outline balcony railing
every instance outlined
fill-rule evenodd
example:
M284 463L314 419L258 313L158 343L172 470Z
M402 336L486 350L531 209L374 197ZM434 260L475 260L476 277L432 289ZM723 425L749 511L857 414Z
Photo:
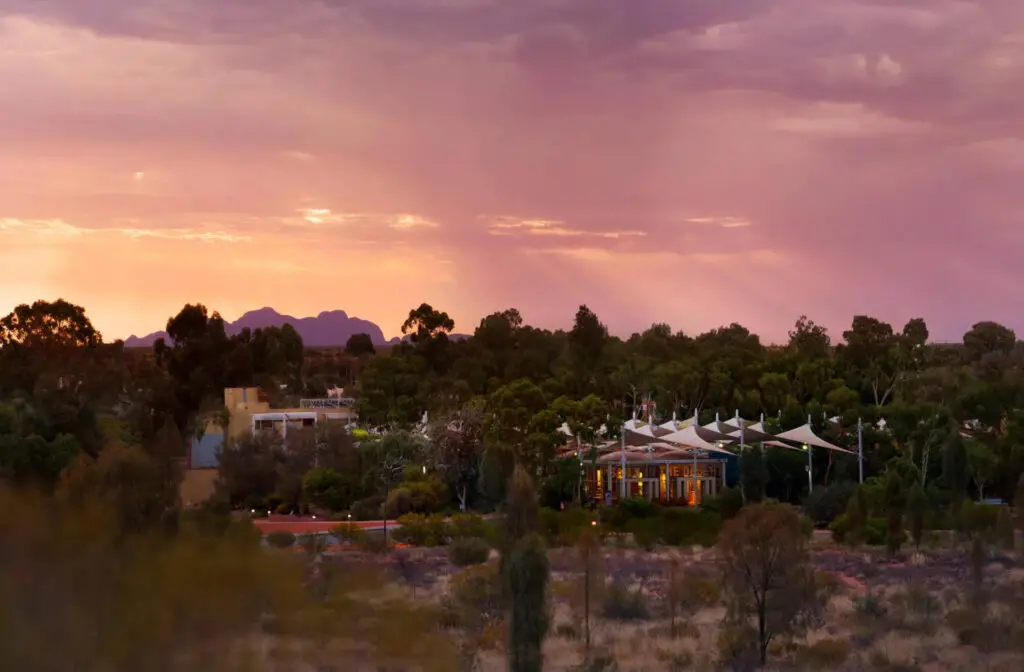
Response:
M314 398L312 399L300 399L299 407L303 409L333 409L348 408L354 406L355 400L350 398Z

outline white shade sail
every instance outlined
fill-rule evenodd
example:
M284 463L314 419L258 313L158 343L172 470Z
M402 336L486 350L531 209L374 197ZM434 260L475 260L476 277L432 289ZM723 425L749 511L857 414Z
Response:
M673 443L710 452L722 453L732 455L730 451L723 449L701 437L697 431L697 427L691 425L679 431L660 437L660 441Z
M678 431L692 425L693 421L692 417L688 419L680 420L673 419L662 424L659 427L670 432Z
M761 444L767 446L803 452L803 448L782 442L778 441L766 441Z
M706 441L713 442L722 441L730 443L734 441L735 437L730 436L729 432L735 431L735 428L723 426L718 422L713 422L703 426L693 426L697 435Z
M750 425L730 433L729 435L738 441L742 438L743 442L747 444L762 443L772 441L775 437L763 431L755 430L753 425Z
M776 435L777 439L818 447L839 452L850 453L854 452L838 446L837 446L819 437L814 433L809 424L805 424L797 428Z

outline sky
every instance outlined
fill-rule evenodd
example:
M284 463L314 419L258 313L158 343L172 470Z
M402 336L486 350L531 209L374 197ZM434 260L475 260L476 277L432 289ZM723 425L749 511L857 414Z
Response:
M584 302L617 334L626 335L660 321L691 334L737 321L769 341L780 341L802 313L839 335L857 313L895 323L924 316L936 340L957 340L976 321L991 319L1024 331L1024 2L1014 0L319 0L4 0L0 21L0 315L20 303L61 297L84 306L107 340L156 331L187 302L201 302L230 319L265 305L299 317L335 309L376 322L394 336L411 307L427 302L453 316L459 332L470 332L484 314L516 306L529 324L566 328Z

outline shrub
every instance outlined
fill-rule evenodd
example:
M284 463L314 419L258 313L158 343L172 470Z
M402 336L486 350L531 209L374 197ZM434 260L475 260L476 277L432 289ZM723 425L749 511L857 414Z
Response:
M646 598L639 589L631 589L622 583L614 582L608 586L602 605L602 614L605 619L620 621L630 621L647 620L650 616L650 612Z
M446 544L450 536L448 524L443 517L436 515L426 516L416 513L411 513L399 517L396 522L401 526L393 532L393 538L397 541L419 546L436 546Z
M636 545L641 548L647 550L653 549L660 539L659 520L651 518L638 518L630 521L627 529L631 534Z
M586 509L574 507L561 512L545 508L540 510L540 520L541 530L546 541L549 546L574 544L582 532L592 525L594 518L593 513Z
M865 526L863 543L873 546L885 545L888 533L888 523L886 519L877 517L868 519ZM851 524L847 514L842 514L832 521L828 528L832 532L834 541L844 544L850 542Z
M809 539L813 536L814 530L814 526L813 522L810 518L804 515L800 518L801 532L805 537Z
M496 566L489 564L483 564L468 567L457 574L452 581L449 595L446 600L447 621L453 625L464 626L479 619L494 619L501 616L503 608L501 577Z
M850 647L844 639L835 638L819 640L802 648L798 654L798 660L810 669L827 669L839 667L846 661L850 654Z
M332 530L331 534L342 543L348 543L354 546L363 547L367 547L367 540L369 535L367 531L353 524L343 523Z
M722 520L727 520L735 517L743 506L744 502L742 493L739 488L725 488L714 497L709 499L703 503L702 508L707 511L718 513Z
M400 518L413 511L412 500L412 493L408 487L402 486L390 490L387 497L385 508L386 514L388 518Z
M539 517L540 529L546 541L550 544L554 544L559 535L561 525L560 514L557 510L544 507L539 510Z
M987 537L991 536L998 524L999 513L1003 506L972 502L966 499L961 506L961 519L967 532Z
M630 522L637 519L650 519L657 516L660 508L659 506L643 498L630 498L619 502L614 506L604 509L601 514L602 522L613 530L621 532L628 531Z
M285 530L277 530L266 535L266 540L269 545L274 548L283 549L289 548L295 545L296 541L296 537L292 532Z
M619 506L628 519L634 519L639 518L643 519L657 517L659 510L658 505L644 498L638 497L634 497L623 500Z
M1005 550L1013 550L1015 546L1015 536L1013 519L1008 506L1000 506L993 533L993 540L997 545Z
M466 513L460 513L453 515L450 521L449 532L453 539L470 538L474 538L487 539L489 531L487 523L482 517L476 514Z
M659 534L661 541L667 545L676 546L689 546L696 545L711 546L715 543L722 524L721 516L716 512L704 510L686 509L666 509L661 517L659 528Z
M546 603L547 589L550 572L548 556L540 535L533 533L517 541L513 547L506 567L505 582L507 593L511 598L509 606L507 643L508 667L509 672L540 672L543 664L542 646L549 627L549 616Z
M356 501L352 506L350 512L354 520L361 521L378 520L382 514L382 499L378 497L371 497L365 499Z
M843 482L824 487L815 488L805 499L803 503L803 509L814 525L827 526L835 519L846 511L849 502L857 489L857 484L849 482Z
M481 538L473 537L461 537L455 539L452 543L449 553L452 563L458 567L464 567L472 565L478 565L487 562L490 554L491 548L489 544Z

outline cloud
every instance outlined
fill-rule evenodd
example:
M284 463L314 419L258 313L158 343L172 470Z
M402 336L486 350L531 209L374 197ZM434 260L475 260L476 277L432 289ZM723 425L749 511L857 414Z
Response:
M1024 104L1024 6L1016 0L687 0L326 0L322 2L159 0L113 3L96 0L10 0L0 21L0 85L6 93L0 115L0 263L18 267L25 295L0 294L0 303L75 292L111 335L151 330L186 300L203 300L227 313L267 303L294 314L339 307L378 321L392 334L409 306L428 299L471 327L486 312L513 305L544 326L563 327L579 303L588 302L618 332L627 333L659 318L696 330L738 320L772 338L783 338L795 316L806 313L838 331L858 311L897 321L920 313L940 337L955 338L975 319L1019 320L1008 278L1019 277L1020 125ZM701 291L683 303L664 298L699 281ZM642 276L654 289L638 295L633 286ZM319 281L343 274L346 283Z
M685 219L686 223L705 225L715 225L725 229L734 228L739 228L751 226L753 222L746 218L740 217L725 216L721 217L711 216L706 216L702 217L689 217Z
M74 240L86 236L118 235L134 240L147 239L179 240L183 241L235 243L253 241L251 236L234 234L223 231L187 229L151 229L127 227L115 227L97 228L79 227L58 219L50 220L26 220L11 218L0 219L0 234L15 234L21 236L33 236L54 239Z
M599 231L571 228L563 221L502 216L493 218L488 226L489 234L497 236L541 236L564 237L587 237L614 240L647 236L647 232L635 230L623 230Z

